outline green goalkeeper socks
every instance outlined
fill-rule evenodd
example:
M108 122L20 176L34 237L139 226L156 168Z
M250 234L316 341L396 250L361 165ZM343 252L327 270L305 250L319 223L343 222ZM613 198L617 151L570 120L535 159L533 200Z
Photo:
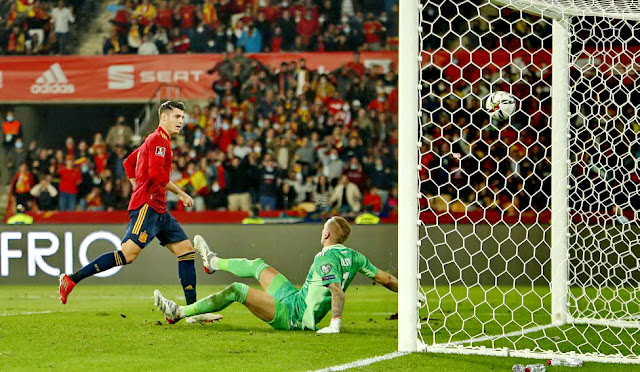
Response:
M218 270L226 271L231 273L238 277L246 278L251 277L255 277L258 281L262 271L269 267L262 258L257 258L253 260L241 259L226 259L218 258L217 265Z
M184 315L186 317L201 314L219 311L224 309L234 302L238 302L244 305L248 294L249 288L246 284L238 283L234 283L223 290L198 301L190 305L183 307Z

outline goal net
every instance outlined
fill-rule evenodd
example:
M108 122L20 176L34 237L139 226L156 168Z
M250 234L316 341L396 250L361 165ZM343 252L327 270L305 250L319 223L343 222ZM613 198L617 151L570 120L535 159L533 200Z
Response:
M412 5L420 28L412 51L408 29L400 35L400 51L401 95L400 130L400 189L407 198L418 197L400 204L399 241L400 274L399 349L411 350L410 338L416 335L418 351L535 357L573 355L584 360L640 364L640 146L639 95L640 47L640 9L636 2L550 1L423 0ZM511 93L517 100L517 111L506 121L496 122L482 109L485 97L496 90ZM416 74L418 84L413 85L402 74ZM403 11L401 3L401 25L412 22ZM412 297L402 290L403 285L419 293ZM412 66L411 56L419 58Z

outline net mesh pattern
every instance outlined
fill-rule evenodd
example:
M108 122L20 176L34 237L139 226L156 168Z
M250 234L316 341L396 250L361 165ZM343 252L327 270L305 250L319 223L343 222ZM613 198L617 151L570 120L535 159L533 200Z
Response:
M640 228L638 222L640 175L638 171L640 125L637 118L638 84L637 72L640 67L640 25L634 20L611 17L575 16L570 7L583 8L583 2L553 2L567 10L562 19L570 24L569 81L570 102L568 151L566 158L569 192L569 299L568 324L553 327L551 316L551 99L552 19L506 5L477 0L437 0L422 3L420 135L421 141L419 176L421 230L420 265L421 284L420 335L423 345L465 349L527 350L543 353L574 353L597 356L613 356L637 362L640 354L639 314L640 269ZM485 96L496 91L510 92L517 100L517 112L506 121L494 122L482 107ZM637 3L625 3L615 10L635 11ZM606 11L609 3L602 3L598 11Z

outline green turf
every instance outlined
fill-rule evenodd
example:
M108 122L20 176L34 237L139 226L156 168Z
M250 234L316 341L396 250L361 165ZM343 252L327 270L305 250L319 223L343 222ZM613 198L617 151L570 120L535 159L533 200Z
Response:
M0 371L45 369L64 370L185 370L196 368L217 371L302 371L323 368L396 351L397 321L386 319L397 310L396 294L378 286L351 287L347 293L342 334L318 336L313 332L275 331L252 315L242 305L234 304L221 313L226 317L218 324L192 325L181 322L175 325L167 325L152 304L153 286L109 286L97 285L89 280L76 288L65 306L58 304L55 282L50 287L34 286L0 286ZM399 371L432 370L439 371L510 371L513 363L533 361L510 358L425 354L414 354L366 366L362 370ZM640 371L640 367L587 363L581 371ZM160 288L168 297L181 300L182 295L178 285ZM223 287L200 285L198 289L201 297ZM47 312L28 315L7 315L27 312ZM553 367L552 372L566 369ZM329 322L325 319L321 326Z

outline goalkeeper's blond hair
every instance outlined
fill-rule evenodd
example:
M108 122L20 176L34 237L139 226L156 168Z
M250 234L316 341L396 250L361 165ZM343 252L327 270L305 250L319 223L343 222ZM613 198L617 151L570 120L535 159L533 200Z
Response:
M328 220L329 224L329 227L331 231L332 235L335 234L332 240L339 244L341 244L346 241L349 237L351 229L349 224L345 218L338 216L334 216Z

